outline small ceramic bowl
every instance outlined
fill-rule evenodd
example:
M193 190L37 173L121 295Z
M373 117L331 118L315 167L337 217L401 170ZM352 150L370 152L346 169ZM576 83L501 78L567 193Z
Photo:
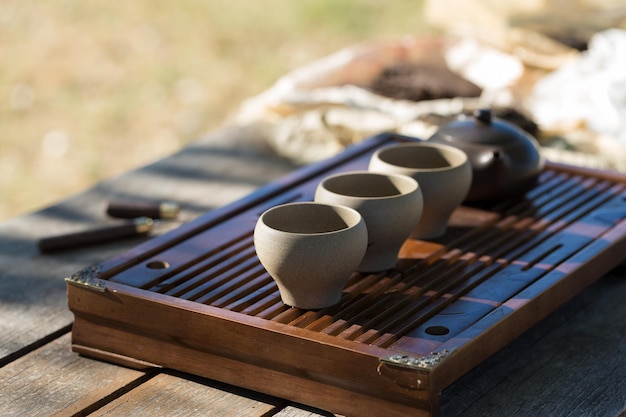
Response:
M368 247L365 255L357 270L363 272L376 272L386 270L395 267L398 253L401 247L417 225L421 216L423 204L421 189L413 178L403 175L379 173L364 171L353 171L332 175L322 180L316 189L315 198L317 202L337 204L353 208L361 214L365 221L368 232Z
M312 202L298 202L273 207L262 214L258 220L254 232L254 241L256 252L260 261L277 284L283 302L287 305L304 309L318 309L331 306L339 302L346 282L361 262L367 247L367 230L363 218L356 210L342 206Z
M447 145L422 142L411 142L391 145L378 149L370 159L369 170L375 172L393 173L410 176L417 181L422 192L424 205L421 219L412 236L419 239L427 239L439 237L446 232L449 219L454 210L463 202L470 188L472 180L472 169L467 156L464 152L454 147Z

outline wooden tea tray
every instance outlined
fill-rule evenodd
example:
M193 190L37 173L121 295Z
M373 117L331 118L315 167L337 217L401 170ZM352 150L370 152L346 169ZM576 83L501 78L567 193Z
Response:
M382 145L411 139L385 133L365 141L328 160L301 169L228 206L210 212L173 231L153 239L102 264L88 268L67 279L68 306L75 315L71 349L85 355L132 367L165 367L207 377L350 416L438 416L441 391L622 261L626 252L626 176L548 163L537 185L522 199L505 201L486 207L460 207L454 214L445 237L432 241L408 240L401 251L397 269L374 275L353 273L339 306L318 311L303 311L282 305L276 285L257 260L253 244L253 229L259 214L274 205L294 201L311 200L316 186L322 177L337 172L366 168L371 153Z

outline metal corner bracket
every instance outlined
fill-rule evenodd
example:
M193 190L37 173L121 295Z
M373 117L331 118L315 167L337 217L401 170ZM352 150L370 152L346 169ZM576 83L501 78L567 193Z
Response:
M444 349L439 352L431 352L428 356L420 357L413 356L402 354L397 354L380 358L380 362L389 365L415 370L429 370L433 368L443 361L453 350Z
M101 265L92 265L76 273L69 277L66 277L65 280L67 283L75 285L92 290L100 292L106 292L106 282L98 278L98 274L102 271Z

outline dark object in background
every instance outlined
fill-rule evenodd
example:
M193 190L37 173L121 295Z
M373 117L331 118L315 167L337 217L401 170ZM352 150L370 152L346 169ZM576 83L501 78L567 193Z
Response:
M179 205L173 202L157 202L131 201L115 200L108 203L106 211L109 216L119 218L126 218L130 219L140 217L147 217L155 219L172 219L176 218L180 210Z
M535 138L526 131L507 121L494 117L491 109L476 110L473 116L464 116L440 128L428 141L455 146L467 154L472 166L472 184L466 202L477 202L494 201L523 194L534 186L544 166L544 160L539 150L539 146Z
M425 64L410 64L406 63L389 67L383 70L379 77L373 81L369 88L373 92L390 98L415 101L462 97L479 97L483 90L471 82L449 70L445 65Z
M94 244L147 234L152 228L153 224L153 220L144 216L133 221L120 224L100 227L83 231L50 237L39 240L38 245L40 252L45 253L49 253Z
M582 52L588 49L588 40L580 36L576 36L575 34L561 33L552 33L548 32L543 34L552 39L572 48Z

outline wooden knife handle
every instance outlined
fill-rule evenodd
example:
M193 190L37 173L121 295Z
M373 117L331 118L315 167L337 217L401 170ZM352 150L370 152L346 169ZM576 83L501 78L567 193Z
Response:
M108 226L91 229L78 232L43 238L39 240L38 245L40 252L45 253L49 253L79 247L96 244L144 234L148 233L152 228L153 222L150 218L144 217L129 223Z

